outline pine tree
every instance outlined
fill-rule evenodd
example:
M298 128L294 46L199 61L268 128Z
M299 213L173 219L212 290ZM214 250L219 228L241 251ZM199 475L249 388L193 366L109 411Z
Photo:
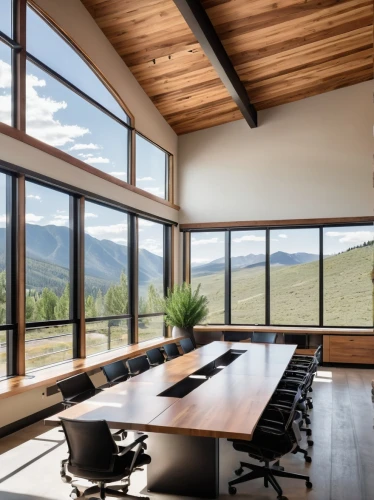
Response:
M119 315L128 313L128 289L127 278L125 274L121 271L120 279L120 283L117 285L112 285L108 290L105 296L105 315Z

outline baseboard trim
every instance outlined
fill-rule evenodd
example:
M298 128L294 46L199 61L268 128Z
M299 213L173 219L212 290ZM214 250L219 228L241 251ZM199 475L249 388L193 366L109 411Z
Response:
M22 429L41 420L49 417L63 410L63 406L61 402L44 409L38 412L18 420L0 428L0 439Z

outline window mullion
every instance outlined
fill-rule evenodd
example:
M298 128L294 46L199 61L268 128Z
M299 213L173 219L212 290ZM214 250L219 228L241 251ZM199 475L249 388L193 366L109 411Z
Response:
M13 30L16 43L17 43L21 50L13 50L13 90L12 95L13 125L19 130L25 132L26 130L26 14L27 0L14 0Z
M17 254L17 319L16 343L17 347L17 375L25 375L25 343L26 321L25 298L26 286L26 207L25 176L21 175L18 179L17 186L17 234L18 238L16 250Z

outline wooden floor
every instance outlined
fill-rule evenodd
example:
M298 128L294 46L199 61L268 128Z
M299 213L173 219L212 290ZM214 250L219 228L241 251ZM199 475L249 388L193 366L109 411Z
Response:
M288 470L301 473L309 473L314 486L313 490L307 492L303 481L280 480L285 495L291 500L374 500L374 453L373 404L371 398L371 381L374 377L374 370L346 368L326 368L320 370L314 384L314 408L311 412L313 435L315 446L309 450L314 462L306 465L300 455L292 455L283 459L281 463ZM70 487L59 480L59 461L66 456L66 446L62 434L56 429L47 431L41 422L0 440L0 500L69 500ZM237 499L276 500L276 495L272 489L265 489L260 479L238 487ZM136 472L130 491L134 494L146 494L146 472ZM244 459L244 454L231 455L231 449L226 441L222 441L220 450L231 456L226 461ZM226 484L229 477L222 477L223 462L221 472L221 498L228 498ZM174 500L178 497L149 493L150 497L155 500Z

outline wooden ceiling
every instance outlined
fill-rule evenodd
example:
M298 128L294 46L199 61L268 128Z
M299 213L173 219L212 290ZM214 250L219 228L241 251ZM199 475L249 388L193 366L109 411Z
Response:
M209 17L256 109L261 110L368 80L373 79L373 0L201 0ZM153 102L178 135L240 119L242 115L223 84L172 0L81 0Z

